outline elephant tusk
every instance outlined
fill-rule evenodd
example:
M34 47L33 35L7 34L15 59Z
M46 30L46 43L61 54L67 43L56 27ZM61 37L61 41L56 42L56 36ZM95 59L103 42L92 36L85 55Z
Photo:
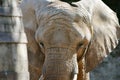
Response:
M42 74L39 79L40 80L44 80L44 78Z
M77 80L77 74L74 74L73 79L73 80Z

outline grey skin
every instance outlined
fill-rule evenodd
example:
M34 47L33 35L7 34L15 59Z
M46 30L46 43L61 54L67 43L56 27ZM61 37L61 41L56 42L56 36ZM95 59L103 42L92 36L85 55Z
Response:
M26 32L28 39L28 52L30 76L31 80L89 80L89 71L90 71L96 67L111 50L115 48L118 42L118 37L120 31L118 21L116 16L113 11L109 8L100 0L83 0L69 4L68 3L57 0L23 0L21 4L21 7L23 15L23 20Z

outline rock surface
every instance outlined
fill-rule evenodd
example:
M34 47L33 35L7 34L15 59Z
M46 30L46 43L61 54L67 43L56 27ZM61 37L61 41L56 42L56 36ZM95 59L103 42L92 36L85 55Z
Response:
M99 66L98 64L98 67L91 72L90 75L91 80L120 80L120 43L119 46L106 58L104 60Z

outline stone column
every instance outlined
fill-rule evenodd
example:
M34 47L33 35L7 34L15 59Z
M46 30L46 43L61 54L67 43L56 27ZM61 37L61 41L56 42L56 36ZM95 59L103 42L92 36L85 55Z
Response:
M23 26L21 12L18 6L17 7L17 3L16 1L18 0L0 0L0 80L29 80L28 63L27 48L26 43L27 45L27 40L26 36L24 32L24 28Z

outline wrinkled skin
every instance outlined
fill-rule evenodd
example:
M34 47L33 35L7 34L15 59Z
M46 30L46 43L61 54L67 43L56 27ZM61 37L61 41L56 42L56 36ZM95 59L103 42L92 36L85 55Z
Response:
M30 76L31 80L84 80L89 80L89 74L88 72L95 68L107 55L111 50L115 48L118 42L118 37L116 36L120 34L116 32L120 32L117 18L113 11L109 8L100 0L83 0L70 4L57 0L25 0L21 3L21 7L23 14L23 19L26 32L28 39L28 52Z

